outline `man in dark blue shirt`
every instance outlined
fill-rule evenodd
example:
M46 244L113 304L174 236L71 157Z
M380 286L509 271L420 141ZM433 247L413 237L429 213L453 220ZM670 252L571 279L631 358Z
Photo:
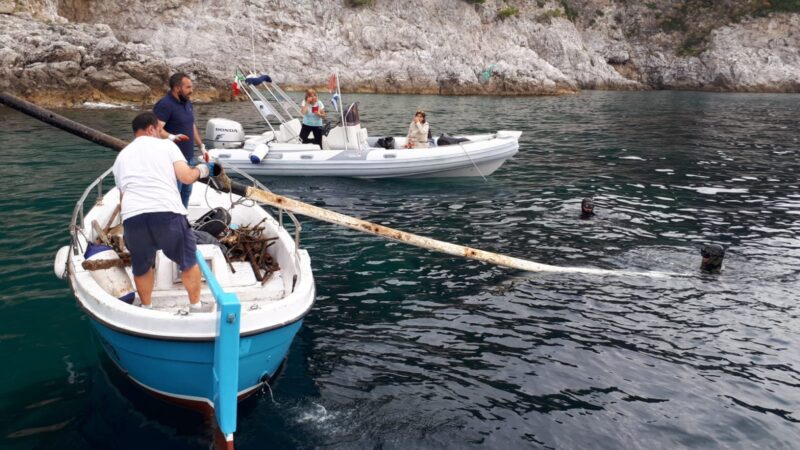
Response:
M177 144L190 167L196 165L194 154L194 143L201 149L204 158L208 163L208 156L200 134L195 124L192 104L190 100L193 90L192 80L187 74L179 72L171 76L169 80L169 92L156 103L153 110L163 128L162 138L168 138ZM178 187L183 205L187 208L193 185L178 182Z

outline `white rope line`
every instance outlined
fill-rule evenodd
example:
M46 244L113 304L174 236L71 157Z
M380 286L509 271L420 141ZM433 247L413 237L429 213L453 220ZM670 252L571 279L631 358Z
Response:
M482 178L483 178L484 182L488 182L487 178L484 176L467 151L459 141L458 145L466 155L472 164L473 166Z

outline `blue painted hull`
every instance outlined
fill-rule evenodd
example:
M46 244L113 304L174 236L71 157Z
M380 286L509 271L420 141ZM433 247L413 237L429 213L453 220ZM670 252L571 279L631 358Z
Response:
M213 405L214 388L213 383L214 341L181 341L156 339L128 334L110 328L95 320L91 320L106 353L130 378L147 389L180 402L199 402ZM238 392L243 395L275 374L287 354L293 339L302 324L302 319L283 327L241 338L239 363Z

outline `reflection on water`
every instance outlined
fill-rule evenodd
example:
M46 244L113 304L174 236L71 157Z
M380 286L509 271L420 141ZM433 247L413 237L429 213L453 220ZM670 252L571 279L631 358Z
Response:
M523 130L520 153L487 180L367 180L286 178L263 179L273 191L320 206L423 235L555 265L678 272L688 276L667 279L523 273L441 255L305 219L302 244L310 251L318 285L318 300L291 349L284 373L273 384L274 401L267 392L241 407L236 447L431 448L791 448L796 445L800 375L797 297L800 266L797 118L800 113L798 96L659 92L641 93L589 92L562 98L519 98L349 95L361 103L362 121L374 135L403 134L416 108L426 109L434 133L490 132L500 128ZM7 131L1 171L10 185L0 201L4 224L0 239L3 320L0 353L17 364L3 379L3 448L110 447L132 435L140 445L206 448L209 435L188 425L162 423L104 380L86 320L75 307L68 288L51 276L51 256L65 242L68 216L82 189L113 160L114 155L2 109ZM201 128L209 117L223 116L242 121L249 131L258 130L256 111L246 104L197 105ZM125 138L133 111L69 112L71 116ZM721 275L700 274L699 246L708 241L729 248ZM580 200L593 195L596 217L579 220ZM91 410L108 411L101 422Z

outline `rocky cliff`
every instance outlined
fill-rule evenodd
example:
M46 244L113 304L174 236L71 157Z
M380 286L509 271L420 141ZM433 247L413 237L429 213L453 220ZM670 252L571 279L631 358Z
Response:
M164 93L169 73L179 70L192 74L201 99L229 99L233 68L266 72L284 86L297 88L323 84L332 71L338 71L345 91L464 94L540 95L568 93L583 89L691 89L725 91L800 92L800 3L796 0L745 0L642 2L623 0L292 0L236 0L222 4L208 0L138 0L114 1L66 0L0 0L0 87L46 104L78 104L89 100L148 104Z

